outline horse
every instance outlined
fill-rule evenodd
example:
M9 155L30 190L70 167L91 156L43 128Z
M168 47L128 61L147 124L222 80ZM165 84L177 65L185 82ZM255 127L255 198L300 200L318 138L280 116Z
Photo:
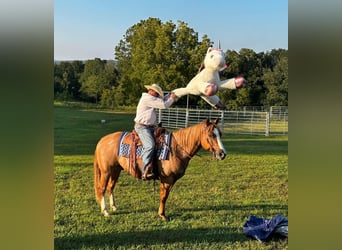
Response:
M226 151L221 140L222 133L217 125L219 118L211 122L208 118L197 124L184 128L172 132L172 138L169 146L170 152L167 160L157 160L157 177L160 182L160 200L158 214L163 221L167 220L165 213L165 205L170 192L176 181L184 175L189 162L201 148L212 153L217 160L223 160L226 156ZM136 171L131 171L130 160L126 157L119 156L118 151L119 141L124 131L119 131L103 136L97 143L94 155L94 184L96 200L100 204L101 212L104 216L109 216L109 212L104 198L106 189L109 197L110 210L117 211L113 191L122 170L123 170L137 178L141 178L142 161L140 157L136 159Z

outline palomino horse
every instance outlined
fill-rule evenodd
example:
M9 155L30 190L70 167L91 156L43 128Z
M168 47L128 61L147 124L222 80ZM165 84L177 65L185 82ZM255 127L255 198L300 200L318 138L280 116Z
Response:
M189 162L201 147L205 150L212 152L218 160L222 160L226 157L226 152L221 141L221 132L217 126L218 118L212 122L207 118L200 123L189 127L178 130L173 132L170 147L170 153L167 160L157 160L158 172L158 177L160 181L160 203L158 213L163 220L166 220L165 211L165 204L172 188L178 179L184 175ZM129 159L118 155L119 141L123 132L122 131L109 134L101 138L97 145L94 156L94 185L96 198L101 207L101 212L106 216L110 215L104 197L106 189L109 196L110 207L114 212L116 208L113 192L113 190L122 169L140 179L141 175L142 162L141 158L137 158L137 170L133 175L129 165Z

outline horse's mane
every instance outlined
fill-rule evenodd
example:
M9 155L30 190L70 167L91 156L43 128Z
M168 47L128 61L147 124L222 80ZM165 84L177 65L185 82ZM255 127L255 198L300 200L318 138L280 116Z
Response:
M206 124L202 121L201 123L193 125L189 127L180 129L172 133L176 136L176 138L177 144L181 145L189 154L190 152L189 148L190 149L195 147L199 148L200 142L199 137L203 130Z

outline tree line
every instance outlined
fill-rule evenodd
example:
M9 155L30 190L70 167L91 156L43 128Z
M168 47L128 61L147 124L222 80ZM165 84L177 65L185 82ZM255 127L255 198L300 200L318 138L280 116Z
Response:
M96 58L84 62L80 61L66 61L54 64L54 100L92 102L107 107L116 108L122 106L136 106L141 95L145 90L144 85L155 83L159 84L166 92L181 87L185 87L190 80L195 76L203 60L209 46L214 46L206 34L200 40L198 34L184 22L180 21L176 24L170 21L163 23L159 18L151 18L141 21L129 28L114 50L114 60L103 60ZM266 52L257 53L250 49L244 48L239 51L225 50L228 68L221 75L221 79L229 78L241 75L245 77L248 82L245 88L237 90L225 90L218 93L221 100L230 110L243 106L288 106L288 51L284 49L276 49ZM196 96L189 96L189 105L208 106L202 99ZM185 105L188 99L184 97L179 99L176 105Z

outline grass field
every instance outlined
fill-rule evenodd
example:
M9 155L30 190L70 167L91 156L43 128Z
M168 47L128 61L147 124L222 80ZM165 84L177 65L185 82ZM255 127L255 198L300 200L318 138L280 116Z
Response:
M105 134L120 130L130 131L133 127L134 114L117 113L59 105L55 107L55 165L54 172L55 180L54 243L55 249L288 249L288 240L272 240L263 244L248 238L243 234L242 227L250 214L271 219L278 213L288 217L288 137L275 137L224 135L223 142L229 154L224 161L213 160L208 152L201 151L191 161L184 177L179 180L172 191L166 205L166 214L169 218L167 222L162 221L157 214L159 202L159 183L139 181L122 171L115 191L118 210L107 218L100 214L100 207L95 201L93 185L93 154L97 141ZM107 123L100 123L103 118Z

